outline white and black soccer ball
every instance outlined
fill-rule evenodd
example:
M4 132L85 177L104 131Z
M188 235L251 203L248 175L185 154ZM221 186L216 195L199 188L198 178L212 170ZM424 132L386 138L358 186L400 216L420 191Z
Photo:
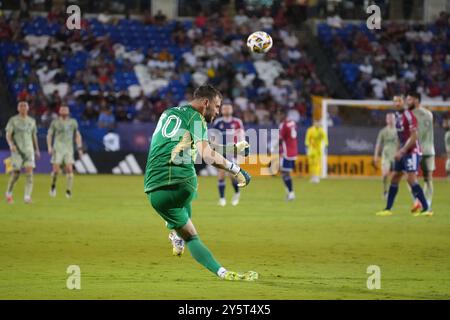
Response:
M248 36L247 45L250 50L255 53L260 53L258 54L266 53L271 49L273 45L273 41L270 35L267 33L263 31L257 31Z

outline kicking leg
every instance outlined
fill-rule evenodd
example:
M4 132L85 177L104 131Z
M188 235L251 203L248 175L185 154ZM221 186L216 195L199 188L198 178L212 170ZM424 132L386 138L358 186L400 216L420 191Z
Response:
M191 253L192 257L200 264L216 275L223 279L228 280L246 280L250 281L258 279L258 273L250 271L243 274L239 274L235 272L228 271L223 267L220 264L214 257L210 251L203 243L200 239L194 226L190 218L187 223L182 227L175 230L178 234L186 243L188 248Z

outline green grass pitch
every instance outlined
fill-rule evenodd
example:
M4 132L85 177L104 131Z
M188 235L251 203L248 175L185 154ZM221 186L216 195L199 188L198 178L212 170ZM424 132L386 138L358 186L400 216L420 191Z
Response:
M284 189L280 178L255 178L243 192L239 207L217 207L216 178L200 178L199 196L193 206L193 220L202 239L221 263L232 271L254 270L260 272L260 280L254 283L221 281L197 264L187 251L182 258L173 257L163 221L154 212L143 193L143 178L118 176L75 176L74 199L67 200L64 195L65 178L60 178L57 198L48 197L49 176L39 175L35 177L34 204L26 206L22 201L24 178L20 180L15 191L15 205L0 204L0 299L375 299L450 299L450 181L435 181L434 217L413 217L409 213L411 202L405 184L401 186L393 217L376 217L373 213L384 206L380 195L381 181L371 179L328 179L317 185L310 185L306 179L294 179L298 199L290 204L284 201ZM68 265L78 265L81 270L81 290L67 290L66 284ZM381 289L369 290L366 285L369 265L378 265L381 270ZM1 175L0 186L5 187L7 176ZM228 183L227 194L230 200L232 190Z

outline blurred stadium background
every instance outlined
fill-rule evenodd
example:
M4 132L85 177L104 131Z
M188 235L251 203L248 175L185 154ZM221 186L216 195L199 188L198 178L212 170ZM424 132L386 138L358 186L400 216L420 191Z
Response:
M188 0L75 1L23 0L18 1L1 1L0 30L0 125L4 128L9 117L15 113L17 101L25 100L30 103L32 116L38 121L40 145L44 149L47 128L63 101L71 107L72 116L79 120L86 150L93 163L77 162L78 173L111 173L140 174L145 164L145 157L156 120L164 109L190 99L193 89L206 80L220 88L235 107L235 115L242 118L247 128L276 128L279 122L275 111L285 109L300 125L299 151L304 154L303 134L315 117L319 118L322 98L390 100L394 93L416 88L423 94L423 100L444 101L450 96L449 1L404 0L400 1L275 0L195 1ZM329 174L364 175L378 175L367 156L372 154L377 132L383 126L385 111L379 108L357 108L330 106L328 110L329 141L329 162ZM450 114L447 108L434 109L438 169L435 176L445 176L444 131L450 127ZM270 53L262 57L251 56L245 45L246 35L257 30L264 30L272 34L275 44ZM79 4L82 14L81 30L68 30L65 25L68 15L64 10L71 4ZM364 9L370 4L378 4L382 13L382 30L369 30L365 23L369 15ZM42 160L38 161L37 172L46 173L50 171L49 157L43 153ZM0 160L9 156L3 129L0 138ZM298 174L308 174L303 159L299 157ZM4 171L4 163L0 161L0 169Z

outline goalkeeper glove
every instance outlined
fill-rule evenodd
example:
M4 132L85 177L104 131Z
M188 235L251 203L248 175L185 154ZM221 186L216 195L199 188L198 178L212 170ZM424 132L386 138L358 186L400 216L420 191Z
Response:
M237 154L243 154L246 158L249 154L249 150L250 146L248 142L244 140L239 142L235 144L234 145L234 149Z
M239 172L235 175L235 177L238 183L238 187L242 188L243 187L247 186L250 183L251 177L246 171L241 168Z
M228 166L227 170L233 174L238 183L237 185L241 188L246 186L250 183L251 177L248 173L237 165L231 162L229 162L229 166Z

